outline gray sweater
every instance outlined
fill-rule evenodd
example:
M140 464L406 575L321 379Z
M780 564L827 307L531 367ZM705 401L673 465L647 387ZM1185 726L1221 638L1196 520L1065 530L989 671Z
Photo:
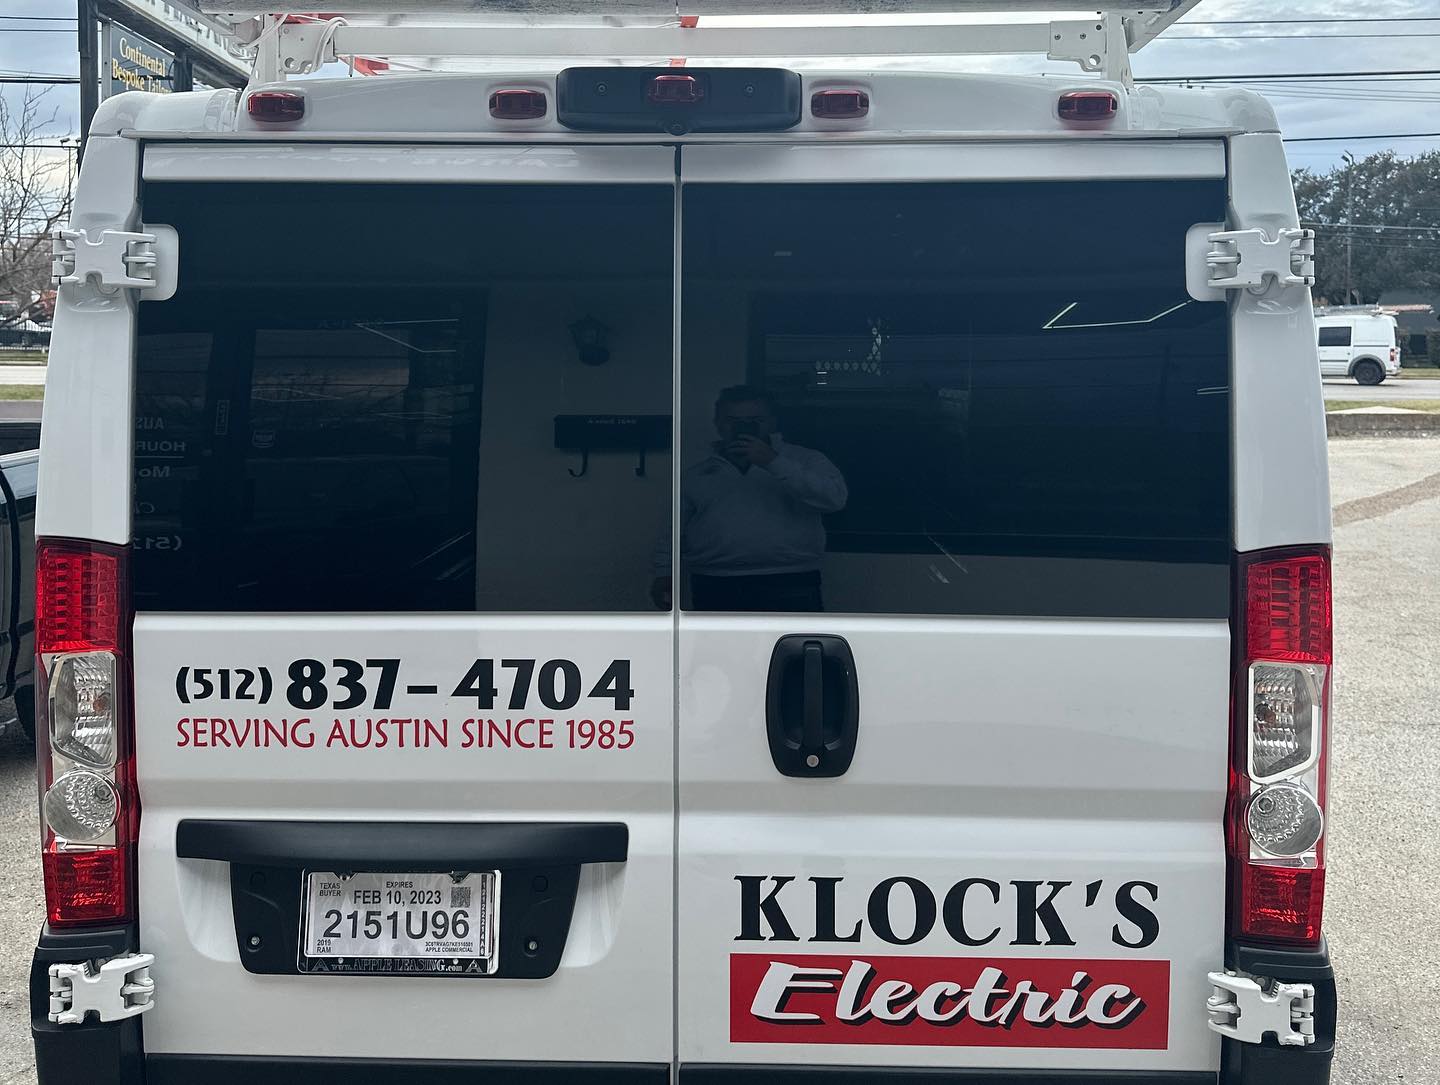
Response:
M685 566L691 574L714 576L765 575L819 570L827 546L821 515L843 509L848 495L844 478L831 461L818 451L783 442L777 435L770 440L778 455L767 467L752 466L743 472L717 452L684 471L681 480L681 545ZM667 575L671 568L671 537L668 525L654 555L657 575Z

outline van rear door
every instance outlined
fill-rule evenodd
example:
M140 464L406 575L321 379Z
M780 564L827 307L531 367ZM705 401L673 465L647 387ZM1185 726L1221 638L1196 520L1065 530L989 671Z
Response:
M868 1083L886 1080L883 1068L986 1067L1045 1076L1058 1070L1216 1072L1220 1043L1206 1025L1207 971L1224 961L1226 857L1223 835L1230 687L1230 330L1225 303L1192 301L1185 288L1184 237L1191 224L1226 220L1225 153L1218 142L688 149L683 152L682 513L676 540L690 568L679 623L679 1058L698 1080L740 1080L748 1068L865 1065ZM739 396L779 419L773 460L738 469L713 442L715 409ZM740 493L757 470L755 489L783 497L717 525L706 513L712 490ZM742 585L750 572L801 578ZM786 526L820 522L823 542Z
M138 858L141 936L162 993L143 1025L152 1081L204 1080L221 1057L354 1059L534 1062L532 1080L667 1078L672 1054L673 631L650 601L651 555L670 497L674 154L665 148L147 147L145 219L177 228L182 259L175 299L141 306L136 354L133 567L138 782L144 809Z

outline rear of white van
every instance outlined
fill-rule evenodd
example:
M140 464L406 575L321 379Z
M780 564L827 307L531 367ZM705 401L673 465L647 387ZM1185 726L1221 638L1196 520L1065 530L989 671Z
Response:
M1297 224L1279 135L999 138L1055 118L1055 90L1041 81L976 81L953 93L1012 103L993 134L937 140L366 141L323 133L356 101L350 88L311 84L304 122L221 142L97 131L81 174L76 225L151 233L174 290L63 286L45 408L38 561L47 922L35 960L32 1009L41 1081L150 1082L950 1082L1326 1082L1336 1006L1322 928L1331 648L1328 484L1310 292L1279 268L1248 289L1228 289L1225 230L1279 237ZM738 78L737 109L784 108L800 77L714 71L711 102ZM599 78L579 70L546 92L594 108ZM505 84L456 76L451 97L485 101ZM948 84L896 81L895 108Z

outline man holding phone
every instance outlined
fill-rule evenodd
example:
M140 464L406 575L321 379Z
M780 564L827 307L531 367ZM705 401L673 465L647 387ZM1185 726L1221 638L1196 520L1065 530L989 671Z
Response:
M723 389L715 406L716 441L713 454L686 470L682 476L680 533L683 562L690 578L693 609L715 611L815 612L823 609L820 571L826 546L822 515L843 509L848 495L843 475L823 453L785 442L778 433L772 404L764 391L748 384ZM671 541L668 530L657 550L652 597L661 610L671 607Z

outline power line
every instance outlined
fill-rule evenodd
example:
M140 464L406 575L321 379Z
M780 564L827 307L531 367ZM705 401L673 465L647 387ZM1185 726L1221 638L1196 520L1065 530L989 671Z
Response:
M0 84L40 84L63 85L77 84L81 81L78 76L40 75L0 75Z
M73 24L78 21L76 17L32 16L26 16L4 15L0 17L0 21L52 22L64 22Z
M1385 140L1398 139L1417 139L1440 138L1440 132L1431 132L1427 133L1401 133L1335 136L1331 137L1287 137L1282 141L1290 143Z
M1221 82L1247 82L1289 80L1300 80L1305 81L1402 76L1417 76L1440 77L1440 69L1405 69L1349 72L1341 71L1297 73L1225 74L1204 76L1136 77L1137 82L1157 84L1197 84Z
M1440 37L1440 33L1421 33L1385 32L1380 33L1300 34L1255 34L1233 35L1175 35L1165 34L1155 39L1158 42L1185 41L1257 41L1276 40L1312 42L1334 40L1373 39L1391 39L1404 40Z
M1418 22L1440 22L1440 16L1392 16L1385 17L1291 18L1234 20L1185 20L1174 25L1180 26L1207 25L1259 25L1304 24L1369 23Z

